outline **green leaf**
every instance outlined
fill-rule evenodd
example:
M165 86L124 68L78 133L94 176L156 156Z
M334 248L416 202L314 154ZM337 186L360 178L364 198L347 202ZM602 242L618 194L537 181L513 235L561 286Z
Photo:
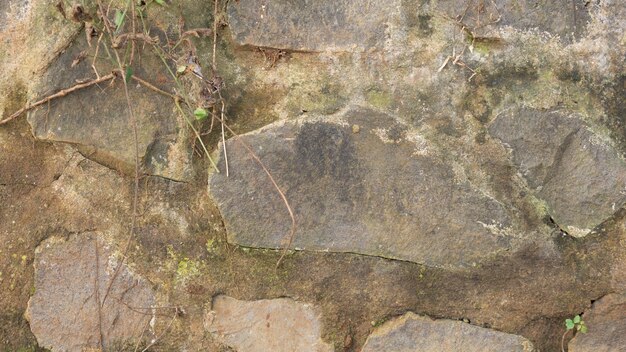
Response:
M580 315L576 315L573 320L574 323L577 324L581 322L581 318Z
M580 331L582 333L587 333L587 327L586 325L582 325Z
M177 67L177 72L178 74L182 74L187 70L187 66L183 65Z
M124 12L120 11L121 10L116 10L114 22L116 29L120 29L122 26L124 22L125 16Z
M567 330L569 330L573 329L575 325L573 321L571 319L567 319L566 318L565 323Z
M201 108L197 108L194 112L194 114L196 118L196 120L203 120L207 118L208 117L208 113L205 109Z
M158 4L163 6L167 5L166 4L164 0L153 0Z
M133 74L133 70L131 66L129 66L126 68L125 77L125 82L128 83Z

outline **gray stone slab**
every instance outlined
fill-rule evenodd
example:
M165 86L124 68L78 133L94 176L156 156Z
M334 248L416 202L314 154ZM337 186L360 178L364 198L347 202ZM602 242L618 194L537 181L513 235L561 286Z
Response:
M361 352L381 352L385 351L404 352L434 352L453 351L476 352L531 352L535 350L531 342L523 337L476 326L459 321L445 320L435 320L409 312L400 317L391 320L376 329L368 338Z
M207 313L205 324L208 331L225 344L234 348L240 352L289 352L293 351L308 352L328 352L333 351L332 346L321 339L321 326L320 315L312 305L298 302L288 298L252 301L244 301L226 296L217 296L213 302L212 310Z
M557 224L574 236L584 236L614 213L626 203L626 163L615 148L600 136L591 131L587 125L578 117L561 111L545 111L527 108L514 108L501 113L489 128L491 135L499 139L511 149L513 162L538 196L547 203L550 213Z
M509 26L521 30L535 30L561 37L567 41L580 38L585 34L587 25L590 19L589 9L594 6L583 2L567 0L513 0L473 1L460 2L456 0L443 0L437 2L436 8L453 18L459 19L472 30L476 37L489 37L498 36L497 29L503 26Z
M386 36L386 24L392 11L396 11L397 1L387 1L365 0L360 1L340 0L323 0L319 1L301 0L240 0L229 3L228 11L229 17L229 25L237 44L285 49L296 51L360 51L372 48L380 48L384 43Z
M135 139L132 122L121 76L116 78L113 82L109 81L74 92L32 111L27 115L35 138L49 141L70 143L77 146L84 155L107 166L134 173L135 159ZM127 86L133 115L136 120L138 156L140 165L147 173L177 180L187 181L192 179L193 173L191 165L191 146L187 139L188 127L177 112L173 101L132 80ZM89 48L84 37L80 35L73 44L52 63L43 76L32 89L34 100L73 86L79 80L94 76L89 57L74 67L72 63L82 50ZM159 58L149 52L142 55L141 65L134 68L136 74L152 82L158 82L157 76L165 69ZM101 75L111 73L102 70Z
M32 331L40 346L56 351L81 351L99 346L100 330L105 349L117 350L126 341L139 338L146 323L152 316L141 313L154 304L154 294L148 282L134 274L124 265L120 271L110 290L107 300L101 308L102 324L102 331L98 319L97 296L102 301L118 262L112 257L112 248L99 238L100 233L84 233L71 236L69 240L53 237L43 242L37 249L35 261L35 292L29 302L26 314ZM98 286L99 296L95 293Z
M466 181L428 145L427 141L390 116L357 107L340 118L279 122L240 138L251 146L285 192L295 214L297 225L293 246L302 249L322 251L349 252L400 259L442 267L461 267L474 265L483 259L518 247L524 240L511 229L513 221L505 206ZM279 248L285 244L290 227L290 219L284 204L266 175L240 142L236 138L226 141L229 159L230 178L223 173L210 176L210 191L224 218L230 242L249 247ZM219 162L220 169L224 169L223 154ZM355 134L354 125L360 126Z

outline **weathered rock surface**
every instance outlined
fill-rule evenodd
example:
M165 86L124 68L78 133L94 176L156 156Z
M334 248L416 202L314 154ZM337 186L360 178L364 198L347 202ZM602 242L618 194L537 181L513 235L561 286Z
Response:
M451 351L484 352L530 352L535 350L531 342L522 337L472 325L460 321L444 320L435 320L409 312L400 317L392 319L376 329L368 338L362 350L364 352L380 352L384 351L407 352L422 351L420 352Z
M242 301L226 296L219 296L214 299L212 311L208 312L205 324L208 331L228 345L240 352L262 352L266 351L285 352L291 351L314 352L331 352L333 347L321 340L321 324L319 315L314 307L308 304L299 303L287 298L253 301Z
M499 37L497 29L507 25L520 30L537 30L559 36L567 40L582 37L590 17L588 4L563 0L534 1L530 0L498 0L481 3L469 1L465 3L453 0L437 1L437 9L449 15L453 18L458 18L470 28L476 37ZM558 12L558 16L553 15Z
M112 286L107 299L101 307L101 327L99 323L97 301L102 301L110 281L117 266L117 260L113 257L111 248L99 238L102 234L94 232L73 235L67 240L56 237L49 238L38 247L35 262L35 292L30 300L26 314L29 320L31 329L41 346L57 351L78 351L98 347L101 335L104 348L111 348L130 339L138 339L150 315L141 313L154 304L154 294L148 282L133 274L124 264Z
M2 0L0 6L0 119L7 117L25 104L26 95L30 84L41 72L76 36L80 30L80 25L64 19L59 11L54 7L55 0Z
M622 293L620 294L610 294L593 303L592 308L584 313L582 317L588 329L587 334L579 333L568 343L568 352L613 352L626 351L626 336L623 331L626 331L626 294Z
M285 49L296 51L361 51L373 48L381 48L387 36L387 21L398 5L398 1L383 2L369 0L356 2L347 0L301 1L269 1L241 0L241 1L229 3L229 25L238 44Z
M280 252L235 247L224 242L275 248L286 244L290 218L269 179L235 139L227 142L232 176L211 175L213 198L220 201L228 231L201 183L173 182L162 177L141 177L136 225L128 261L153 282L164 305L185 307L184 315L172 321L159 309L151 333L160 338L156 350L218 351L241 348L211 336L203 324L204 304L218 292L231 292L248 300L290 296L315 305L323 315L324 341L342 350L360 351L375 322L411 310L454 319L465 317L474 324L527 337L541 351L559 351L563 317L583 311L591 299L624 290L624 205L615 201L607 190L617 188L614 157L591 148L591 160L570 143L556 167L553 163L565 141L615 141L608 150L626 152L624 113L624 1L437 0L347 1L262 0L219 1L217 17L213 17L213 1L176 0L163 7L152 1L134 2L147 26L163 45L176 43L182 30L218 26L215 62L225 84L222 92L229 124L240 135L279 120L285 121L244 136L276 177L295 210L299 228L294 245L300 248L358 253L296 253L285 258L281 267L274 268ZM66 237L98 229L104 241L115 247L125 244L133 211L133 179L112 169L134 167L134 139L120 76L112 85L107 82L53 101L30 113L30 126L22 117L0 128L0 351L36 350L36 340L23 316L33 285L34 248L51 235ZM96 75L91 68L97 41L88 46L81 25L64 18L53 0L0 0L0 110L5 117L30 102ZM206 170L201 163L190 164L192 137L169 99L131 81L129 89L138 125L141 172L186 181L194 165L199 180ZM499 113L521 105L561 127L546 135L530 121L530 134L557 140L512 150L488 128L505 120ZM192 84L177 87L162 63L151 55L152 47L137 41L133 70L140 77L170 92L193 94ZM576 239L558 234L550 216L566 231L575 219L598 225L599 235ZM572 184L586 186L576 162L607 174L593 173L592 200L569 192ZM203 68L212 65L213 38L189 36ZM110 21L126 12L126 25L119 34L131 31L130 1L111 2ZM192 47L184 40L164 58L174 71ZM116 68L100 45L96 65L101 76ZM249 325L243 315L229 326L240 339ZM270 330L280 325L259 312L256 328ZM203 137L210 150L218 150L219 127ZM548 174L563 165L571 168L564 184ZM300 310L283 308L284 316L311 322ZM93 273L72 251L65 257ZM93 320L79 335L93 340ZM85 300L82 315L89 314L95 298ZM423 265L358 254L382 256L429 264ZM193 121L205 133L211 121ZM535 162L526 173L519 160ZM570 116L581 123L572 126L561 119ZM38 336L47 336L41 325L33 325ZM568 113L545 117L557 108ZM82 1L91 12L96 1ZM310 341L319 341L319 332L310 334ZM31 140L31 131L44 142ZM73 1L63 0L67 11Z
M498 29L508 26L521 30L539 30L571 40L582 35L590 18L587 6L566 0L537 2L533 1L501 0L484 3L474 3L470 1L462 4L457 1L439 1L434 6L428 3L413 1L342 1L266 1L243 0L229 4L229 24L237 44L301 51L362 51L370 49L383 49L386 41L395 36L403 36L408 27L417 25L423 33L431 33L430 21L433 16L446 16L453 21L458 20L473 31L475 37L500 37ZM554 16L555 11L561 15Z
M543 111L526 108L508 110L501 113L489 128L490 133L511 148L513 161L536 194L547 203L550 212L556 223L573 236L584 236L609 217L626 202L626 163L610 143L594 133L579 117L559 111Z
M514 220L504 205L463 179L459 171L439 159L436 149L423 138L389 116L369 110L357 108L345 114L342 119L276 123L260 131L241 137L251 146L285 191L297 221L297 228L293 242L296 248L325 251L350 252L408 260L435 266L457 267L470 266L484 258L517 248L524 239L512 231ZM244 246L277 248L283 245L290 223L285 206L270 182L239 141L234 139L227 142L231 174L228 178L222 174L213 174L210 180L210 190L224 218L230 241ZM356 134L354 126L359 126Z
M127 171L134 170L135 160L135 145L134 128L126 99L122 78L118 77L113 83L108 81L67 95L59 102L53 102L48 106L33 111L27 116L35 137L44 140L70 143L78 146L85 155L105 165ZM175 107L172 101L134 81L128 84L131 106L136 123L138 155L140 166L149 173L177 180L189 180L192 174L191 164L191 149L186 136L186 129L178 127L186 124L175 111ZM38 99L47 94L73 86L77 80L95 75L87 59L75 66L72 63L88 45L81 39L54 61L44 77L33 88L33 99ZM160 72L162 65L155 56L145 55L142 59L142 69L137 68L135 73L153 82L157 81L155 72Z

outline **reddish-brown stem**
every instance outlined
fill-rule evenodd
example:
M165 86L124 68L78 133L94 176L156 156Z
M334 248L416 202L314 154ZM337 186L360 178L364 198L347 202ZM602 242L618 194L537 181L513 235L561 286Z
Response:
M0 121L0 125L5 124L18 117L24 113L34 108L47 103L52 100L58 98L63 97L73 92L113 79L116 77L116 73L110 73L108 75L81 83L75 85L69 88L60 91L54 94L48 96L32 104L28 104L8 117Z

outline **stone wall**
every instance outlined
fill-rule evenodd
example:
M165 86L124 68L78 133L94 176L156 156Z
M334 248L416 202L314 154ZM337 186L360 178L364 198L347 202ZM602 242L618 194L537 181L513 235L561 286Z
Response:
M0 350L53 350L362 351L468 350L473 351L560 351L565 319L582 313L590 332L576 334L569 346L571 351L609 351L626 344L614 330L625 325L626 317L612 308L622 306L625 287L626 119L623 104L626 93L626 7L620 1L424 0L361 1L250 0L203 2L188 0L125 2L31 0L0 2L0 221ZM43 99L43 103L14 118L12 113Z

